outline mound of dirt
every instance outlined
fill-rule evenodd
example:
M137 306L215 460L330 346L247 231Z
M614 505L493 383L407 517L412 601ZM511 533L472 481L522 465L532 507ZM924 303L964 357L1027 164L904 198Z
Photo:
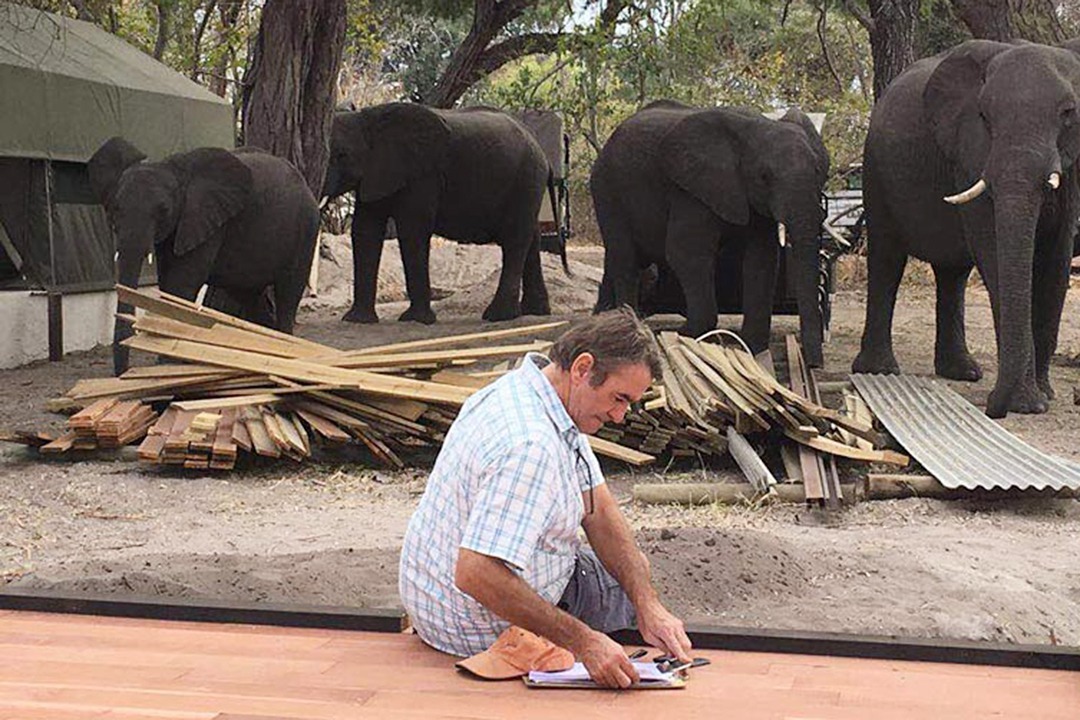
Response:
M468 245L433 237L429 263L434 310L441 316L473 316L481 314L495 294L502 263L501 251L496 245ZM302 307L310 310L327 309L345 309L351 305L353 282L353 255L349 236L323 234L320 239L320 260L317 295L303 299ZM570 260L571 276L565 274L558 257L544 252L541 256L544 277L554 315L590 311L595 303L602 272L595 264ZM399 244L396 240L387 240L384 245L377 284L376 302L380 304L408 301Z
M810 578L825 571L826 564L809 552L788 541L763 532L751 531L712 530L700 528L657 529L639 533L638 541L653 566L655 582L668 598L673 610L684 617L697 619L714 615L760 601L762 597L797 597L806 590Z

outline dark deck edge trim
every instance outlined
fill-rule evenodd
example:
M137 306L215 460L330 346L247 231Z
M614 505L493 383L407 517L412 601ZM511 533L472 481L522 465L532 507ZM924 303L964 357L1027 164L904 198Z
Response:
M1080 647L1044 645L1019 645L948 639L921 639L836 633L741 628L698 624L686 626L695 649L721 650L1001 666L1080 671ZM407 627L407 617L401 608L377 609L300 605L236 603L196 600L84 595L74 595L46 590L7 588L0 595L0 609L166 620L248 624L399 633ZM624 630L611 635L622 644L645 644L637 630Z
M402 609L376 609L327 606L218 602L203 600L167 599L131 596L119 597L100 595L74 595L44 590L27 590L7 588L0 595L0 609L124 617L165 620L247 624L385 632L402 632L406 626L406 615Z
M1023 645L948 639L923 639L836 633L790 631L698 625L688 625L687 632L695 648L703 649L832 656L877 659L1036 668L1080 671L1080 647L1045 645ZM622 630L611 635L622 644L642 644L642 638L636 630Z

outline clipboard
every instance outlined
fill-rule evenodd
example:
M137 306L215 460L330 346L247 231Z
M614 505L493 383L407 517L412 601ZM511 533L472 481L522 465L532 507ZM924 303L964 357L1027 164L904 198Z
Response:
M610 688L603 687L590 680L582 680L555 682L537 682L532 680L526 675L521 678L527 687L537 689L579 689L610 690ZM624 690L665 690L682 689L686 687L686 679L682 677L676 677L666 682L649 681L637 683Z
M577 662L572 667L560 672L531 672L522 677L527 687L543 689L558 688L583 689L605 689L590 678L582 663ZM626 689L680 689L686 687L686 672L661 672L654 663L639 661L633 662L642 680Z

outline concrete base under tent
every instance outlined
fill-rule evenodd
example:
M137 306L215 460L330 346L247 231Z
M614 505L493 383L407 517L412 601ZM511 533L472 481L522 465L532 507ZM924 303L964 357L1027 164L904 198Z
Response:
M116 292L108 291L51 296L59 300L60 316L58 325L54 316L50 321L50 295L43 290L0 291L0 368L10 368L61 355L65 352L82 351L112 342L113 316L116 306ZM52 300L53 306L57 307L57 300Z

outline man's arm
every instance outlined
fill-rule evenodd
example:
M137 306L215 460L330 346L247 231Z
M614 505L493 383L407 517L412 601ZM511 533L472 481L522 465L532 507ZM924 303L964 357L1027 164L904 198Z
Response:
M681 621L673 615L662 605L652 584L648 560L636 545L629 527L606 483L594 488L594 512L585 516L583 526L591 546L607 570L615 577L634 605L637 615L639 629L646 642L660 648L684 661L688 661L691 645Z
M471 596L501 618L547 638L555 644L568 649L585 665L594 681L607 687L620 688L628 687L639 679L623 648L605 635L593 630L579 620L559 609L541 597L499 559L460 547L455 570L455 583L458 588Z

